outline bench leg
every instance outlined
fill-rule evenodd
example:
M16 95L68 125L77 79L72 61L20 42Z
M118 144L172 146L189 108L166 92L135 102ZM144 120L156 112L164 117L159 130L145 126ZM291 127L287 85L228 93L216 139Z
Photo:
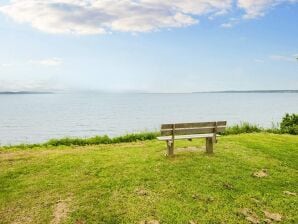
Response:
M217 143L218 141L217 142L217 137L215 133L213 136L213 143Z
M213 138L206 138L206 151L208 154L212 154L213 152Z
M173 156L174 154L174 142L172 141L167 141L167 155L169 156Z

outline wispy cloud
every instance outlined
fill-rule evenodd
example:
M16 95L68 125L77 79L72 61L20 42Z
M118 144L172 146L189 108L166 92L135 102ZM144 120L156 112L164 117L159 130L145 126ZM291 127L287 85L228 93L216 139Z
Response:
M253 19L262 16L264 16L267 11L276 6L285 3L294 3L298 2L297 0L238 0L238 4L237 2L238 7L244 10L245 12L244 18L249 19Z
M238 18L229 18L229 21L220 25L222 26L220 27L225 28L231 28L238 24L240 21Z
M284 55L271 55L268 57L272 60L277 61L292 62L296 62L297 61L296 59L297 55L288 56Z
M254 59L254 62L259 63L264 63L266 61L262 59Z
M58 66L62 64L63 62L64 61L60 58L49 58L51 59L35 60L30 60L29 63L32 64L40 65L45 66Z

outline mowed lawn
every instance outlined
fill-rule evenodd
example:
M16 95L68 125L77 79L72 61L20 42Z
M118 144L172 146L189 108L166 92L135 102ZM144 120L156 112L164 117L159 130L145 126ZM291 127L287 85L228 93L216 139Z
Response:
M249 223L249 219L263 223L270 220L265 216L264 211L281 216L281 223L298 223L298 194L298 165L298 136L263 134L246 134L220 137L213 155L206 155L204 151L204 140L176 142L176 156L169 158L164 156L166 143L157 141L146 141L142 142L80 147L56 147L25 149L0 149L0 223L74 223L78 224L89 223L144 223L155 220L160 223ZM252 176L254 173L263 169L267 176L260 178ZM183 148L189 146L193 148Z

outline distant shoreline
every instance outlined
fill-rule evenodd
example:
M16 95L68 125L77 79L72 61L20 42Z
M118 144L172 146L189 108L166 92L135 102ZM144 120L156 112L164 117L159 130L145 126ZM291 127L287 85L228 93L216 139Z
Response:
M228 90L226 91L213 91L197 92L192 92L195 93L298 93L298 90Z
M265 93L263 94L270 93L298 93L298 90L227 90L223 91L204 91L186 92L136 92L134 93L145 94L210 94L219 94L232 93L230 94L239 93Z
M213 94L219 94L232 93L230 94L239 93L288 93L298 93L298 90L226 90L224 91L206 91L186 92L171 92L167 93L159 92L120 92L103 92L99 91L99 92L94 91L90 91L90 93L101 93L105 94L109 93L128 94L204 94L208 93ZM50 94L54 94L57 92L41 91L4 91L0 91L0 95L27 95ZM84 93L89 93L89 91L84 91L86 92L81 92ZM77 92L73 92L74 93L79 93ZM68 93L72 93L72 92L68 92ZM59 92L62 93L64 92Z
M3 91L5 92L0 92L0 95L16 95L20 94L18 95L27 94L55 94L52 92L42 92L26 91L15 91L17 92L11 91Z

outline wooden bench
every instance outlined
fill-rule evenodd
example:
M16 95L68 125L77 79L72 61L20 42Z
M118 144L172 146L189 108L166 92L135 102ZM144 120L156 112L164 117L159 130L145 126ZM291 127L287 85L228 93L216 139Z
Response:
M206 153L213 153L213 143L216 143L217 141L216 137L218 136L217 134L222 132L225 130L227 122L225 121L218 121L216 122L210 122L188 123L166 124L161 124L161 136L157 139L162 141L166 141L167 145L167 152L168 156L172 156L174 153L174 144L175 140L181 140L183 139L190 140L197 138L206 138Z

